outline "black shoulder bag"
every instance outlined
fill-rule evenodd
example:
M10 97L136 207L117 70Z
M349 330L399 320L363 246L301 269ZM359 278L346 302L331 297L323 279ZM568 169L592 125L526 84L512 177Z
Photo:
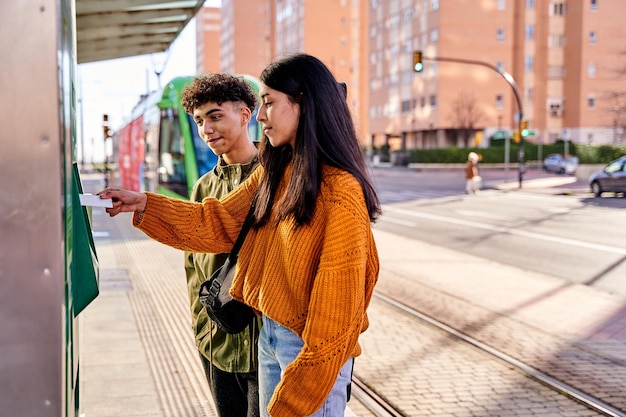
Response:
M229 334L234 334L239 333L245 329L255 315L252 308L232 298L229 291L234 279L236 267L239 251L251 226L253 220L254 202L249 211L233 248L224 264L213 273L209 279L201 284L199 291L199 300L204 307L210 319L216 323L220 329Z

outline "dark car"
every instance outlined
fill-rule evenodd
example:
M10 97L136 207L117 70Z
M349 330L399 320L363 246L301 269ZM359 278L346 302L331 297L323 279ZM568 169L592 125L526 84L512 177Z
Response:
M603 192L610 192L623 193L626 197L626 155L625 155L611 162L603 169L592 174L589 179L591 190L596 197L600 197Z
M571 157L565 158L559 154L550 154L544 159L543 164L543 170L550 172L554 172L562 174L574 174L578 166L578 157Z

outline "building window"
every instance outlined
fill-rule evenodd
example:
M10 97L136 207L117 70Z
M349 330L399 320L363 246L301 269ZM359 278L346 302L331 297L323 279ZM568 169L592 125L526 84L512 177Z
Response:
M548 109L550 117L556 118L560 118L562 115L563 110L564 106L564 102L562 98L558 97L552 97L548 99Z
M524 60L524 68L526 72L532 72L534 69L534 57L532 56L526 56Z
M589 42L591 45L595 45L597 42L597 35L595 31L590 31L589 34Z
M436 106L436 97L435 95L431 95L429 99L430 105L433 108L437 107Z
M561 34L551 34L548 39L549 47L552 48L564 48L566 43L566 39L565 35Z
M497 94L495 100L495 108L501 110L499 109L503 109L504 106L503 101L503 95L501 94Z
M595 109L595 96L593 95L589 95L587 99L588 110L589 109Z
M588 77L591 78L595 78L596 74L596 68L595 63L592 62L588 64Z
M534 90L532 87L528 87L526 88L525 89L525 99L532 102L534 99Z
M547 75L549 79L563 79L565 76L565 67L561 65L549 65L548 68Z
M497 6L498 8L498 10L505 10L506 8L506 0L498 0Z
M376 9L377 7L377 0L371 0L370 5L371 5L371 9Z
M431 32L431 42L434 43L438 42L438 29L433 29Z
M534 9L535 7L535 0L526 0L526 8L529 9Z
M428 69L428 75L432 77L435 77L437 74L438 70L437 63L435 62L429 62L426 68L426 66L425 65L425 70Z
M590 0L591 11L597 11L598 7L597 0Z
M497 31L497 42L501 43L504 42L504 29L500 28L498 28Z
M421 97L420 100L420 107L423 108L425 107L425 97Z
M551 4L551 16L564 16L566 12L566 6L564 2L556 2Z
M529 41L533 41L534 39L535 32L534 27L534 25L526 25L525 28L525 39Z

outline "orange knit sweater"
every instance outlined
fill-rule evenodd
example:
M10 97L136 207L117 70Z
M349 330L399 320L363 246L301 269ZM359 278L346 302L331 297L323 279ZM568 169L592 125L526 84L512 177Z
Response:
M379 272L379 261L364 197L359 183L351 174L326 165L323 169L323 180L312 221L307 225L297 228L292 220L277 222L273 218L260 229L251 229L240 251L236 277L231 290L233 296L298 334L304 341L304 347L294 362L287 367L268 407L271 417L309 416L321 406L333 386L340 369L348 358L362 353L357 338L369 326L366 313ZM149 236L170 246L184 250L217 253L231 251L259 183L263 167L259 167L240 187L220 201L209 197L201 203L192 203L148 193L148 201L143 219L134 218L134 224ZM275 200L279 202L288 182L284 178Z

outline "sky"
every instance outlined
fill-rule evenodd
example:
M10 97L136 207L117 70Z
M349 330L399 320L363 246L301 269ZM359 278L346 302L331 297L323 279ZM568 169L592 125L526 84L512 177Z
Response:
M87 162L102 162L105 158L102 122L104 113L109 116L109 126L115 131L126 123L133 108L139 100L140 95L159 88L159 80L154 71L162 71L160 81L161 87L176 76L196 75L195 18L183 30L170 48L169 53L162 53L82 64L78 65L77 97L78 103L77 125L78 123L78 149L77 160ZM221 0L208 0L205 5L216 7L221 6Z

